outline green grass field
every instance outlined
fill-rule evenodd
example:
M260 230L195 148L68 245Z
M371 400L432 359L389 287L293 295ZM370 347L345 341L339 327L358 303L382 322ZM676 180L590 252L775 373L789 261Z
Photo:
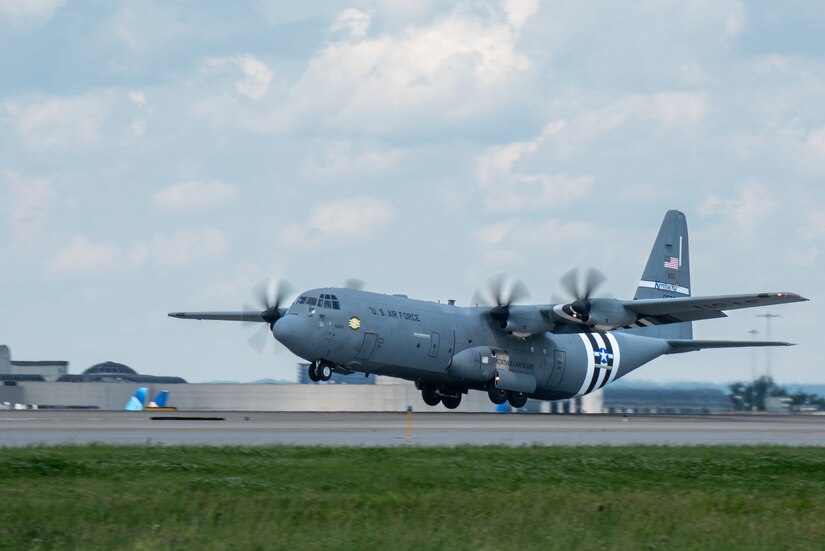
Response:
M0 547L8 549L511 549L825 549L825 450L813 448L758 447L591 447L575 448L541 447L380 448L265 448L123 447L97 446L0 449Z

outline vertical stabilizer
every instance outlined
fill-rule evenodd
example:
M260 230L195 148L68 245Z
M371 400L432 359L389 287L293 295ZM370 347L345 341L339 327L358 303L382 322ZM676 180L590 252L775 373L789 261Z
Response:
M130 411L143 411L148 392L148 387L139 387L135 393L129 400L125 406L125 410Z
M655 299L687 297L691 296L691 286L688 229L685 215L680 211L671 210L666 213L636 292L634 299ZM692 339L692 324L688 322L643 328L633 333L662 338Z
M167 390L161 390L157 395L153 401L149 405L149 407L158 408L167 408L167 402L169 391Z

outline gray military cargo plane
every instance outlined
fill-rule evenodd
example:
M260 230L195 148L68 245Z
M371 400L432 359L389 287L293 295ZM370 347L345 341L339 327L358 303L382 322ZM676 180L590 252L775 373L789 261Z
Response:
M574 297L569 303L529 305L513 304L527 294L520 283L507 290L502 276L491 282L492 305L466 307L411 299L404 295L384 295L351 288L319 288L301 294L288 308L282 305L287 293L282 285L275 297L263 292L261 309L236 312L177 312L168 316L187 319L241 321L267 323L273 336L295 354L310 362L309 375L313 380L328 380L332 373L372 373L413 380L428 405L455 409L469 390L485 391L496 405L508 401L515 409L524 406L527 399L559 400L594 392L659 356L705 349L791 345L785 342L755 341L693 340L693 321L726 317L723 311L804 301L800 295L784 292L697 297L691 296L688 232L684 213L670 210L665 216L633 301L591 297L603 277L593 270L580 279L575 271L562 278L562 283Z

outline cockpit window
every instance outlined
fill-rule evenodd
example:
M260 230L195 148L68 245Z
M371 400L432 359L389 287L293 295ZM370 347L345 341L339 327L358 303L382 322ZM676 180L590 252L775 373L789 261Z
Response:
M321 294L317 301L318 307L328 309L340 310L340 303L335 295L327 294ZM313 298L308 300L314 300Z
M304 296L297 298L296 304L303 304L307 302L307 298L309 297Z
M311 306L315 306L317 302L317 299L313 297L308 297L306 301L307 304Z

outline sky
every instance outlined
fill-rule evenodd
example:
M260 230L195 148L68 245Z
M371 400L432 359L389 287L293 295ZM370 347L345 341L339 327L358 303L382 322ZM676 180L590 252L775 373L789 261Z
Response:
M798 292L812 301L775 308L771 337L799 344L771 352L771 373L778 382L825 383L818 356L825 236L825 4L815 1L563 1L513 0L466 2L375 0L291 2L0 0L0 339L18 360L68 360L73 374L106 359L124 363L143 373L181 376L192 382L294 378L297 358L273 343L260 356L245 343L255 328L167 318L168 311L240 309L264 278L287 279L300 291L361 278L370 290L467 305L491 275L504 272L525 282L536 304L562 294L558 279L573 266L596 267L609 277L603 293L631 299L662 218L669 208L684 211L690 228L693 295L778 291ZM768 355L747 350L706 351L659 359L628 376L634 380L733 382L767 370ZM764 309L733 312L729 319L695 323L696 338L765 339Z

